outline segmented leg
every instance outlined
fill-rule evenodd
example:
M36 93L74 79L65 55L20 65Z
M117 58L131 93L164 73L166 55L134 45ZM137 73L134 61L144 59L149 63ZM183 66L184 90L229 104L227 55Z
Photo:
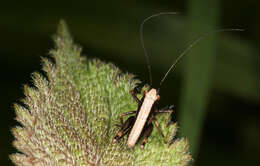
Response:
M167 143L165 139L165 137L160 127L158 120L154 117L153 119L156 127L161 135L165 144Z
M145 144L148 142L148 138L152 132L153 128L153 124L152 123L148 123L146 127L144 129L144 134L143 132L144 137L142 143L140 147L142 149L144 149Z
M130 91L131 94L134 99L138 104L138 105L142 103L141 102L137 97L136 94L137 94L135 90L134 89Z
M130 111L128 112L127 112L120 114L120 119L121 127L123 124L123 117L128 115L135 114L136 114L137 111Z
M122 126L118 133L117 134L114 138L113 143L115 143L117 141L130 131L133 126L134 123L136 118L134 117L136 116L132 116L128 118Z
M172 104L171 106L161 109L155 111L155 113L169 113L169 115L167 121L167 126L169 126L171 122L171 116L174 111L173 109L174 107Z
M174 110L173 111L174 105L172 105L155 111L157 113L172 113Z
M142 88L143 88L145 84L141 83L137 84L139 85L135 85L137 86L132 90L130 92L135 101L139 104L138 105L142 104L142 101L137 98L136 94L140 94L142 90Z
M134 89L135 93L141 93L142 90L145 85L144 83L138 83L135 87Z

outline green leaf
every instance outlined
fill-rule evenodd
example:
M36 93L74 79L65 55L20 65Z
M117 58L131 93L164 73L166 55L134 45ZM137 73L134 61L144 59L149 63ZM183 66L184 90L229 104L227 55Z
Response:
M177 129L176 123L170 127L165 127L166 116L160 116L160 123L167 139L173 143L164 144L162 139L156 129L152 134L144 150L141 150L138 145L133 149L128 149L125 143L126 138L124 138L117 143L112 143L113 138L119 130L116 126L119 122L119 115L124 112L137 109L137 105L132 98L129 92L140 81L133 79L133 74L122 73L117 67L110 63L105 63L95 59L90 59L80 56L81 52L81 48L74 44L65 23L62 20L58 29L58 33L55 37L56 48L50 52L55 61L55 65L49 60L43 57L43 70L45 71L47 78L38 73L33 73L33 80L35 87L24 86L26 98L24 100L25 107L15 104L16 118L22 125L22 127L16 127L12 130L16 139L13 144L22 153L18 153L10 155L11 160L17 165L107 165L111 166L126 165L185 165L190 161L191 157L188 151L188 142L185 138L173 139Z

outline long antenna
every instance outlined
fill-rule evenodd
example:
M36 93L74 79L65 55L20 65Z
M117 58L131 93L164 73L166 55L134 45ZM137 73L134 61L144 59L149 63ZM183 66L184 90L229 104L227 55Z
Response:
M208 36L218 32L229 31L243 31L243 29L236 29L231 28L227 29L220 29L205 33L200 36L196 39L192 41L190 45L182 52L172 64L171 66L162 79L159 86L160 88L162 84L168 75L171 71L176 65L179 61L185 54L191 50L191 48L200 42L200 41Z
M140 26L139 32L140 34L140 38L143 50L144 50L144 52L146 59L148 70L149 74L150 86L152 86L152 75L151 68L150 57L149 57L146 49L144 44L143 33L143 27L146 22L151 19L157 17L161 15L174 15L179 13L176 12L163 12L159 13L152 15L148 17L143 20Z

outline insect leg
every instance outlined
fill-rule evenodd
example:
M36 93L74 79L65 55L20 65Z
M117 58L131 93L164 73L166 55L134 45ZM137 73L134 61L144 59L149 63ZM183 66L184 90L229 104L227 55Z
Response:
M141 102L137 97L136 95L137 93L135 89L134 89L130 91L131 94L134 99L138 104L139 106L141 103Z
M120 119L121 127L123 124L123 117L128 115L135 114L136 114L137 111L129 111L131 112L127 112L120 114Z
M174 109L174 105L170 105L172 106L169 106L165 108L160 109L155 111L155 113L170 113L174 112L173 107Z
M145 83L138 83L135 87L134 89L135 93L141 93L142 90L145 85Z
M167 119L167 126L169 126L170 125L172 121L171 120L173 111L174 112L173 108L175 107L172 105L171 106L161 109L155 111L155 113L169 113L169 115Z
M128 133L132 127L134 123L136 118L134 117L136 116L132 116L128 118L122 126L120 130L114 138L113 143L114 143L124 136L126 133L127 135L127 131Z
M165 137L160 127L158 120L155 118L153 118L155 125L162 137L165 144L166 144Z
M151 123L147 123L149 124L145 127L144 132L144 137L141 145L141 149L144 149L145 144L148 142L148 138L152 132L153 128L153 124Z
M137 98L136 94L140 94L142 90L142 88L146 85L144 83L140 83L136 85L134 89L130 91L131 94L134 99L138 104L138 105L142 104L142 101Z

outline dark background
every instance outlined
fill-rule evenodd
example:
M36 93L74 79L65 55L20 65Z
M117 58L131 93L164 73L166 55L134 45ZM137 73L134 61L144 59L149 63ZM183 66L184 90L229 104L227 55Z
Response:
M40 2L30 0L25 2L17 1L9 1L1 2L0 9L0 56L1 86L0 104L1 112L0 163L4 165L12 165L8 155L16 151L11 144L14 138L9 130L16 125L13 104L23 98L23 84L29 84L32 72L41 70L41 56L47 57L49 51L53 46L52 36L56 31L59 20L63 19L67 22L75 41L83 47L83 54L114 63L123 70L136 74L143 81L148 81L145 60L139 38L139 27L142 20L151 15L159 12L176 11L181 13L175 16L162 16L151 21L145 25L144 34L146 47L152 59L153 77L155 87L158 87L159 82L171 63L190 42L201 34L219 28L243 28L245 32L227 32L219 33L205 39L194 48L188 55L184 57L164 83L161 90L161 105L175 104L177 118L180 126L179 133L189 138L194 159L192 163L196 165L257 165L260 161L260 101L260 59L259 52L260 26L259 21L260 15L259 2L255 0L219 1L215 0L205 1L200 0L176 1L167 0L157 1L153 0L147 1L86 1L74 1L68 2L47 0Z

